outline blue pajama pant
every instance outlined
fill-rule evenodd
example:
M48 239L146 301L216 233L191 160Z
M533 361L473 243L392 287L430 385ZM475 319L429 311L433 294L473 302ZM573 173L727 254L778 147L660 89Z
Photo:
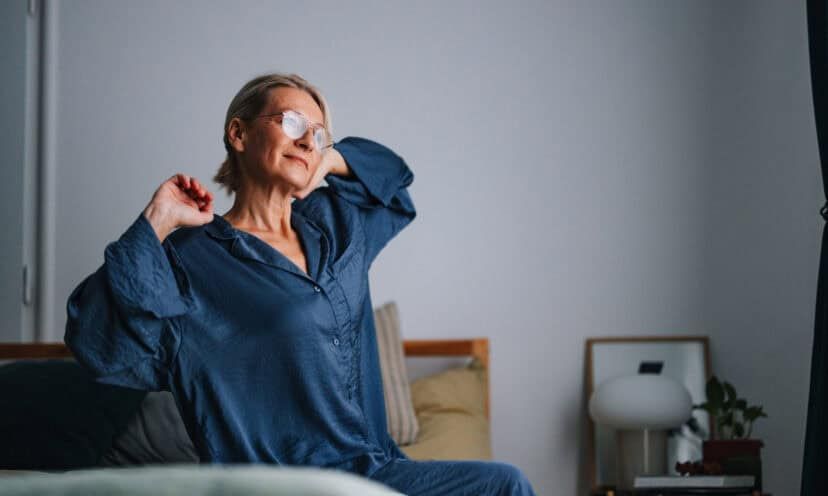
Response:
M534 496L535 494L529 482L521 471L515 466L500 462L468 461L420 461L401 459L394 459L369 477L409 496Z

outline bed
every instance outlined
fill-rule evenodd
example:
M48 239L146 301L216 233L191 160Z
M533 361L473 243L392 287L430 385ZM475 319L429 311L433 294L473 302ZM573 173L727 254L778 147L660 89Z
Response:
M194 494L331 495L350 494L381 495L397 493L372 481L344 472L313 467L231 466L199 465L185 453L178 457L156 453L142 462L126 457L112 457L118 442L128 434L115 431L131 430L139 414L131 414L127 426L110 426L109 450L93 464L32 470L6 470L0 452L0 495L45 494L102 494L157 495L161 484L173 494ZM418 460L491 459L489 423L489 344L486 338L401 341L405 362L421 360L443 360L442 370L433 371L405 384L418 425L417 438L408 444L398 443L407 456ZM0 343L0 364L73 363L71 351L62 343L38 343L34 344ZM14 426L0 426L0 435L14 435ZM5 395L5 408L13 400ZM39 439L51 439L45 431ZM17 454L5 453L6 459ZM63 394L59 387L53 394ZM165 439L172 436L159 433ZM0 387L5 387L0 376ZM40 446L49 443L41 440Z

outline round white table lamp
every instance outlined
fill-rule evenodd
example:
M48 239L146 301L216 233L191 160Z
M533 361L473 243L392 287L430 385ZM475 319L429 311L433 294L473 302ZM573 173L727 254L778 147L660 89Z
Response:
M686 388L676 380L659 374L643 373L608 379L598 386L589 400L589 414L595 422L616 429L617 439L617 488L624 490L633 490L634 477L638 475L663 475L667 473L667 430L682 426L692 416L692 399Z

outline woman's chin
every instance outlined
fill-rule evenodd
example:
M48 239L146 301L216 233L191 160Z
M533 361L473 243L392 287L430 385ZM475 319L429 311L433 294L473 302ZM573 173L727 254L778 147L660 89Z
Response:
M296 190L302 190L307 186L311 179L311 175L308 169L300 164L298 166L292 165L285 167L283 163L265 172L266 176L263 180L272 184L282 184Z
M294 168L286 173L285 181L289 183L292 187L298 190L304 189L308 184L311 179L310 175L306 169L298 170Z

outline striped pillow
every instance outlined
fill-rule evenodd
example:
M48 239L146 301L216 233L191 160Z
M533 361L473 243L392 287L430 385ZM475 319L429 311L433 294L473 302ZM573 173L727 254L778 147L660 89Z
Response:
M396 304L392 301L374 309L374 317L378 343L387 419L388 432L398 445L406 445L414 442L418 436L419 427L412 401L407 371L405 366L403 345L400 330L399 316Z

